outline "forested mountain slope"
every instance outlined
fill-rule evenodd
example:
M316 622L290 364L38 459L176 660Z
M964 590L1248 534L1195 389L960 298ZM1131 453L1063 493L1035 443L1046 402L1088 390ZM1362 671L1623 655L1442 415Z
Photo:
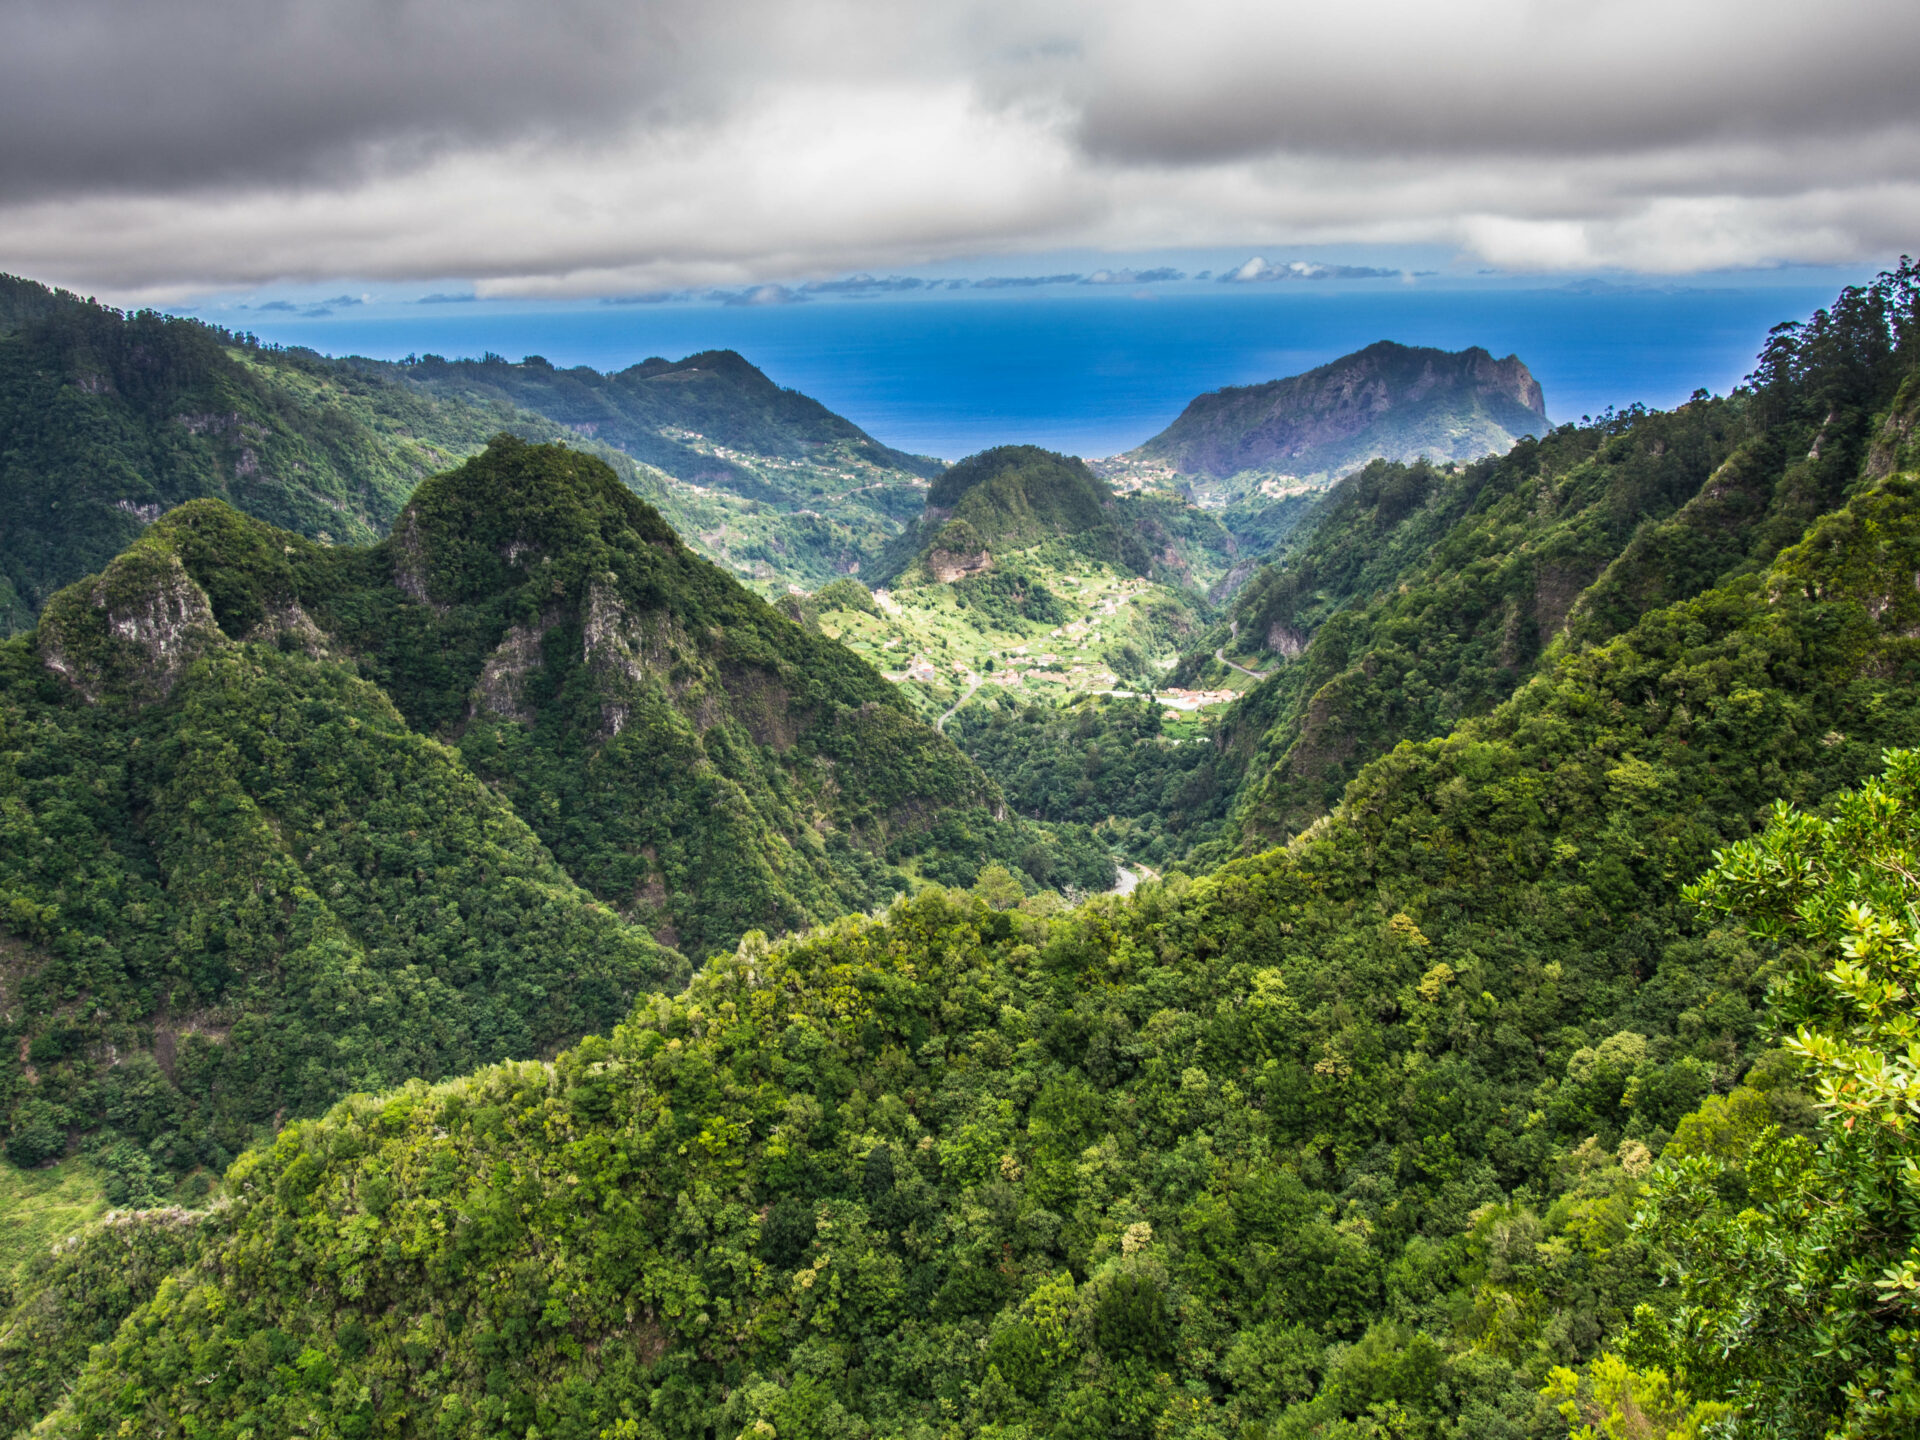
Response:
M1112 883L1112 861L1084 832L994 821L998 792L952 745L913 717L892 687L842 648L786 620L678 542L663 521L590 456L499 437L480 458L419 488L388 542L326 548L205 499L171 512L101 574L54 596L35 631L0 648L0 903L14 936L0 996L0 1076L10 1159L26 1165L63 1152L73 1130L124 1134L160 1172L224 1161L276 1114L310 1112L344 1093L541 1051L614 1022L641 991L685 973L676 949L730 948L748 929L783 931L886 901L917 872L964 884L995 857L1095 889Z
M56 595L35 634L0 645L0 893L13 937L0 998L0 1080L9 1160L27 1166L65 1154L73 1131L94 1132L139 1199L155 1174L224 1164L278 1116L318 1110L343 1093L540 1051L612 1022L641 991L684 975L684 962L574 884L529 827L445 746L414 731L381 691L329 656L325 638L295 609L245 616L230 589L215 603L182 564L177 526L159 526L96 578ZM277 541L288 536L204 500L197 507Z
M413 387L466 400L501 401L538 413L609 444L677 478L722 486L752 498L781 499L784 494L727 454L734 451L756 460L804 461L838 449L879 470L931 480L944 468L941 462L891 449L810 397L779 386L735 351L706 351L675 362L656 357L608 374L584 366L560 369L536 356L514 365L501 357L448 361L430 356L400 368Z
M1520 443L1509 454L1455 470L1378 462L1335 487L1308 536L1250 580L1231 605L1227 633L1217 632L1182 673L1206 674L1212 645L1224 643L1273 676L1238 706L1223 740L1227 770L1247 777L1236 826L1249 847L1285 837L1328 809L1362 765L1404 739L1437 736L1504 700L1557 644L1594 644L1622 631L1648 611L1762 566L1854 488L1910 462L1919 392L1911 381L1911 344L1890 346L1890 326L1913 312L1916 278L1909 266L1873 286L1849 291L1807 325L1777 331L1749 388L1725 400L1701 396L1671 412L1630 412Z
M372 381L353 383L311 374L289 357L263 354L206 325L149 312L127 314L11 277L0 277L0 518L0 634L23 630L54 590L102 567L161 512L195 497L216 496L285 528L352 544L377 539L418 481L500 429L504 419Z
M1763 1123L1811 1127L1790 1059L1769 1053L1757 1012L1768 952L1685 904L1678 891L1784 796L1815 804L1873 771L1883 746L1920 740L1920 477L1904 469L1870 482L1766 567L1646 615L1607 644L1548 656L1534 679L1488 715L1363 767L1336 813L1286 848L1047 920L938 892L708 966L680 999L643 1002L621 1029L559 1059L348 1102L242 1160L187 1265L89 1359L69 1394L41 1386L49 1434L168 1433L614 1434L1385 1435L1503 1437L1566 1432L1537 1392L1554 1365L1588 1361L1636 1308L1668 1303L1629 1215L1655 1157L1737 1155Z

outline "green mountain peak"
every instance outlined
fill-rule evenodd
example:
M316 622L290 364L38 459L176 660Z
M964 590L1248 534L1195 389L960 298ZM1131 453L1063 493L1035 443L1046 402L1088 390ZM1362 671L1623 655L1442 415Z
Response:
M922 523L892 550L893 564L882 569L881 580L892 578L917 563L931 578L945 583L992 569L994 556L1059 541L1088 560L1104 561L1136 574L1147 574L1151 562L1125 514L1118 512L1112 490L1080 460L1027 444L996 447L959 461L936 478L929 489Z

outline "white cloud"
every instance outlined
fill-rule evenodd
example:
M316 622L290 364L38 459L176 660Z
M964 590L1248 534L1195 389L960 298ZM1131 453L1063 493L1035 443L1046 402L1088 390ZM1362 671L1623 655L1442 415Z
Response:
M483 0L484 14L441 1L321 0L244 25L239 0L0 0L0 266L124 298L349 275L384 280L470 277L481 295L567 295L785 283L983 255L1054 249L1436 242L1520 270L1619 268L1672 273L1729 266L1885 260L1920 236L1920 30L1894 1L1559 4L1543 0L1361 0L1350 7L1201 0L1185 5L993 0L920 8L860 0L815 4Z

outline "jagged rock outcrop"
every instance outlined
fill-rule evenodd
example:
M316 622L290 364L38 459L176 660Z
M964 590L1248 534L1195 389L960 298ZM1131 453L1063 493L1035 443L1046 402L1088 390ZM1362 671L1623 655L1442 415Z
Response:
M223 639L206 592L189 576L178 554L158 544L140 544L119 557L99 577L73 585L53 596L41 618L37 640L42 663L77 689L92 704L113 693L143 704L166 698L189 664Z
M993 568L993 556L985 548L971 554L936 548L927 554L926 564L934 579L942 583L952 583L971 575L985 573Z

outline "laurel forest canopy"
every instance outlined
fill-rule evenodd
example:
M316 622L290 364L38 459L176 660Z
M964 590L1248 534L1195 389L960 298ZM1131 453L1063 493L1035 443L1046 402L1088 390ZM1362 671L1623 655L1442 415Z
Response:
M209 506L167 521L6 647L7 1064L15 1163L95 1144L135 1203L16 1267L0 1332L0 1416L43 1435L164 1434L1159 1437L1905 1436L1917 1416L1911 1003L1920 677L1920 277L1909 264L1775 339L1741 394L1559 430L1478 466L1362 470L1190 662L1243 640L1271 670L1189 765L1137 707L953 725L998 783L908 713L844 648L701 569L632 495L568 452L497 445L468 479L430 481L381 547L328 551ZM639 725L740 787L739 815L830 815L829 831L753 830L779 888L636 900L561 783ZM1068 908L994 861L1000 798L1071 864L1104 797L1170 860L1165 878ZM227 1167L215 1207L171 1207L185 1136L242 1137L273 1085L304 1107ZM131 649L111 622L129 593L176 626L171 649ZM871 866L917 871L899 898L824 915ZM699 950L690 980L655 934L680 916L736 943ZM89 886L56 896L13 838L28 828ZM780 939L744 922L785 895L812 924ZM273 996L217 1034L197 996ZM703 885L731 842L714 838L685 863ZM422 782L443 797L419 818L395 808Z

